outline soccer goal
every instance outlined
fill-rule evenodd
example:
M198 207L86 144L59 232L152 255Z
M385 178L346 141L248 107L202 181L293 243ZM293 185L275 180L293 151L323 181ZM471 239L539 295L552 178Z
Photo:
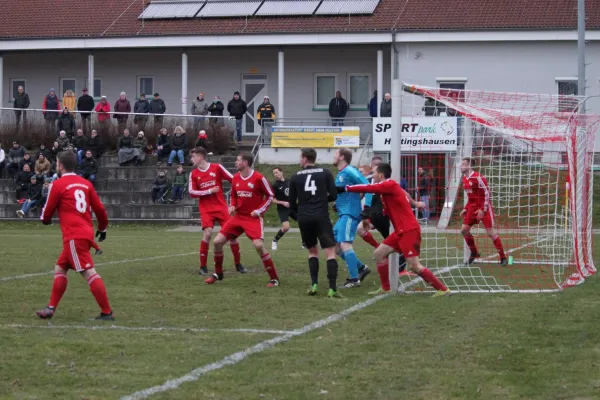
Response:
M600 121L600 116L583 112L584 98L534 94L506 93L438 88L404 84L402 96L402 116L401 176L411 195L428 204L427 210L416 212L422 224L421 262L431 269L455 292L531 292L554 291L580 284L596 271L592 256L592 234L594 155L595 140ZM487 181L489 200L493 209L493 231L478 218L466 235L461 211L465 208L466 196L463 181L465 157L472 165L472 169ZM418 277L401 276L399 291L429 290ZM498 243L505 254L506 262L502 266ZM469 247L464 237L470 234L474 240ZM479 253L472 263L473 243Z

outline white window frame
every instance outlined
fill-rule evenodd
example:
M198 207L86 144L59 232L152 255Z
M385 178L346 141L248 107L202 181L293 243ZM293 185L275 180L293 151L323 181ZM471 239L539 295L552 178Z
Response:
M63 82L66 80L73 80L75 84L73 90L73 91L76 95L77 91L76 90L77 83L77 79L73 77L61 77L59 80L59 89L61 93L60 93L56 96L59 97L62 102L64 95L65 91L63 87Z
M319 110L329 110L329 103L325 104L317 104L317 98L318 100L317 91L317 83L319 77L333 77L335 81L334 87L335 87L334 93L333 93L331 98L335 97L335 93L338 89L338 82L339 82L337 73L314 73L313 80L313 108Z
M436 84L440 89L442 84L463 84L464 86L464 90L468 89L467 88L467 81L468 81L467 77L437 77L436 80Z
M9 81L9 92L10 90L9 97L9 102L13 102L16 93L13 93L13 90L14 82L18 81L19 82L24 82L24 85L25 93L27 93L27 80L24 78L10 78Z
M100 82L100 92L102 92L103 86L103 78L99 77L94 77L94 84L96 80L99 80ZM102 95L102 93L94 93L93 99L100 99ZM88 95L91 91L89 90L88 81L88 77L85 77L85 84L86 85L82 86L88 88Z
M578 78L576 77L555 77L555 91L557 96L560 96L568 97L570 95L561 95L559 92L559 87L560 83L574 83L576 87L578 93L578 87L577 88ZM560 102L561 101L560 97L559 98L558 111L561 111L561 107ZM566 104L563 104L563 107L566 107ZM575 96L576 96L580 95L577 93Z
M145 79L150 78L152 79L152 93L143 93L145 94L147 98L152 97L155 92L156 92L155 83L155 76L151 75L141 75L136 77L137 83L136 81L137 92L135 98L138 99L141 92L141 79Z
M373 93L372 88L372 77L371 73L347 73L347 88L346 93L348 105L349 109L356 110L358 109L363 110L368 110L367 104L369 103L372 93ZM368 84L367 101L363 104L350 104L351 98L351 77L355 77L353 76L357 76L361 77L366 76L368 79Z

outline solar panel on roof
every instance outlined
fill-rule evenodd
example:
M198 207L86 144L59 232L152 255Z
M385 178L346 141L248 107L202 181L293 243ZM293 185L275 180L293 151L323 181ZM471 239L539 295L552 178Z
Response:
M320 2L320 0L266 0L255 15L261 16L272 16L305 15L312 15L316 9Z
M315 14L318 15L333 15L362 14L372 14L381 0L323 0L322 4L320 5Z
M212 17L225 17L248 16L253 15L261 4L263 1L251 0L207 0L206 4L196 16L201 18Z
M143 19L177 18L190 18L194 17L204 4L206 0L197 1L189 0L174 0L166 1L155 1L150 3L138 18Z

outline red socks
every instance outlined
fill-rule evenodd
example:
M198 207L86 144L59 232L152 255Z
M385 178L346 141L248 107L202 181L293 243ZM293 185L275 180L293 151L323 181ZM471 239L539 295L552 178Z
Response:
M499 236L496 236L496 237L492 239L495 247L496 248L501 259L506 258L501 240Z
M362 239L367 243L371 245L372 247L377 248L379 245L380 244L376 241L371 233L367 231L366 230L363 236L362 234Z
M90 287L90 290L95 298L103 314L111 314L111 308L108 299L105 286L102 279L99 274L94 274L88 279L88 283Z
M209 249L209 242L202 240L200 244L200 267L203 267L207 266L208 255Z
M262 261L265 269L267 273L268 273L271 280L278 280L278 276L275 267L274 263L269 253L262 255Z
M446 286L427 268L424 268L419 274L422 279L433 287L437 290L444 291L448 290Z
M233 254L234 262L235 265L240 264L241 261L240 248L239 242L236 240L237 241L233 241L230 243L232 254Z
M54 279L51 294L50 301L48 306L52 308L56 308L65 292L68 284L68 278L66 273L59 272L54 274Z
M383 262L385 263L377 264L377 271L379 276L382 289L388 291L390 290L389 271L389 266L387 261Z
M471 252L472 253L477 253L477 249L475 244L475 240L471 233L468 233L464 238L467 245Z
M214 251L214 258L215 272L218 274L223 274L223 268L224 254L221 250L221 252Z

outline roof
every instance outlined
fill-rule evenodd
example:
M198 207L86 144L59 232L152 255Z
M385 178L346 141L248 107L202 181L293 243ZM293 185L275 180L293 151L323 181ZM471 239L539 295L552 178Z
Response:
M174 35L227 35L261 33L381 32L393 29L426 31L437 30L522 29L575 29L577 25L577 0L382 0L372 15L271 17L234 18L159 20L143 20L137 19L150 0L61 0L57 2L33 0L19 0L5 8L0 16L0 39L45 38L66 38ZM600 29L600 0L586 0L587 29Z

